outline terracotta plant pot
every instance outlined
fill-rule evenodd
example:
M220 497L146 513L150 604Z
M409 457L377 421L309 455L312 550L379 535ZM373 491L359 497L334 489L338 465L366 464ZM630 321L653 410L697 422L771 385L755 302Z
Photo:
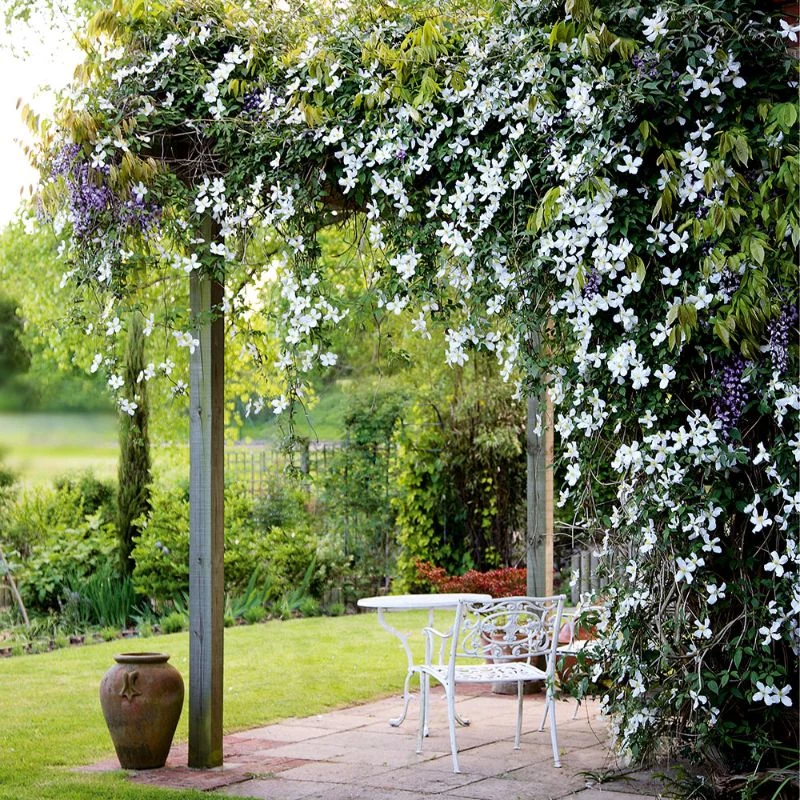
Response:
M183 679L177 669L166 663L170 656L162 653L125 653L113 656L117 663L108 670L100 683L100 703L121 766L126 769L148 769L161 767L165 764L182 708L184 693Z

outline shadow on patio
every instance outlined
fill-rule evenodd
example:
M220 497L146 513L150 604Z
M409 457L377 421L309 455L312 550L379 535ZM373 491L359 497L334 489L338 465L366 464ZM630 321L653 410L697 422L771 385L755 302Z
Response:
M224 740L225 764L218 769L199 771L186 768L186 745L174 745L166 768L131 774L132 782L165 787L212 790L227 796L281 800L323 798L327 800L414 800L433 797L467 800L541 800L574 796L583 800L628 800L660 796L658 783L646 772L630 772L608 784L598 779L619 767L608 749L606 727L597 715L597 704L586 703L573 721L574 701L557 703L559 741L563 768L554 769L548 729L537 731L543 712L543 694L526 697L521 751L512 749L516 698L480 690L459 693L458 709L472 724L457 731L462 773L453 774L443 694L432 692L431 731L421 755L415 754L417 717L415 703L408 718L400 728L391 728L386 721L398 712L399 698L390 698L302 719L294 719L229 735ZM118 763L113 759L91 766L91 770L115 769Z

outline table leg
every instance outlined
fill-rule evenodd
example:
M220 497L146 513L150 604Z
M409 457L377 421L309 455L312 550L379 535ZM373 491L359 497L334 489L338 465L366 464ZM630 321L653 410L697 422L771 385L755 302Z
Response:
M404 685L403 695L404 705L400 716L390 719L389 724L394 727L400 726L406 718L408 709L412 696L409 690L410 680L414 672L414 666L413 657L408 642L408 637L403 633L386 622L383 608L378 608L378 622L385 630L399 639L406 653L408 667Z

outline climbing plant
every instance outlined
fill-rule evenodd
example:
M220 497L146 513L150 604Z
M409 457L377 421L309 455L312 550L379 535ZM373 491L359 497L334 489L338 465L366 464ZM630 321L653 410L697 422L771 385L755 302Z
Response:
M797 65L789 50L799 31L768 4L752 1L504 0L497 2L274 4L269 8L204 0L117 3L94 18L84 42L88 59L51 123L41 123L42 208L62 234L68 283L101 302L99 332L111 341L133 299L197 270L225 279L230 290L223 309L237 319L254 298L261 326L244 351L283 370L286 389L255 402L290 415L312 369L336 364L325 334L357 308L339 289L335 268L320 268L317 233L331 224L344 225L363 278L364 296L424 336L434 324L446 325L444 361L463 366L477 348L489 350L519 394L550 388L559 443L560 502L572 510L573 526L596 538L622 568L611 576L594 680L612 679L603 700L620 747L643 759L666 740L741 766L779 761L780 744L796 743L798 568L797 297L798 194ZM168 299L145 315L181 348L196 348L195 323ZM272 330L282 332L278 356L259 355ZM278 285L280 298L267 305L257 287ZM613 492L594 492L610 465ZM215 223L213 241L201 232L209 215ZM96 362L115 370L113 352Z

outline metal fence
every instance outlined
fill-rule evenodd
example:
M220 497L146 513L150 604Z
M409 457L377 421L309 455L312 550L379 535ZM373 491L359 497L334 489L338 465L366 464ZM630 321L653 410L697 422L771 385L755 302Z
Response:
M288 453L281 448L266 444L228 446L225 450L225 480L236 482L245 488L252 497L260 497L268 492L276 472L282 472L291 465L304 475L315 477L325 471L334 452L340 448L340 444L336 442L315 443L315 442Z

